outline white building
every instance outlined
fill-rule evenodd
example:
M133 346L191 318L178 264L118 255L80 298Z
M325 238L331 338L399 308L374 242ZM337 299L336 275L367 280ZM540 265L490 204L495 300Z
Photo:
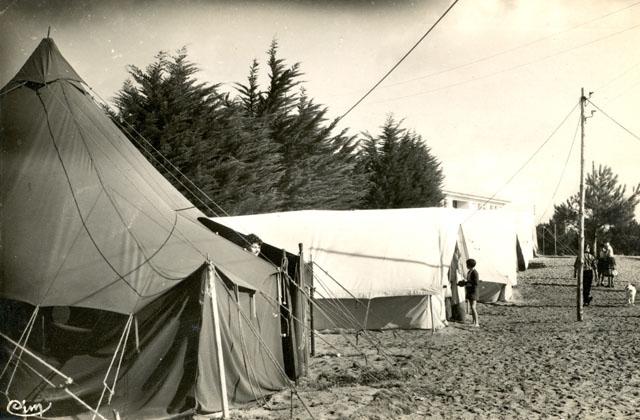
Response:
M445 197L443 201L443 207L467 209L496 209L501 208L510 203L509 201L500 199L470 194L451 191L447 190L443 190Z

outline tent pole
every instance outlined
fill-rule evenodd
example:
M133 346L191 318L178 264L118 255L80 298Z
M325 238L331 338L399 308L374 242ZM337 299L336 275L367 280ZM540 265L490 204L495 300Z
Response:
M308 364L309 350L307 342L307 335L304 328L307 324L307 311L302 309L302 323L303 327L302 332L304 344L303 363L303 370L302 374L305 378L308 373ZM299 242L298 246L299 250L299 257L298 282L299 288L304 288L306 285L306 266L304 261L303 244ZM298 289L298 295L300 292Z
M218 364L220 384L220 390L222 406L223 418L229 418L229 411L227 395L226 374L223 357L220 329L220 324L217 301L215 281L216 277L213 265L208 261L207 268L207 274L209 285L212 307L214 326L214 331L216 343L216 352Z
M315 293L313 270L313 261L311 253L310 255L310 263L311 273L309 281L309 287L310 305L309 309L310 325L310 355L311 357L315 356L315 341L314 318L314 312L313 308L315 303L314 300L314 291Z

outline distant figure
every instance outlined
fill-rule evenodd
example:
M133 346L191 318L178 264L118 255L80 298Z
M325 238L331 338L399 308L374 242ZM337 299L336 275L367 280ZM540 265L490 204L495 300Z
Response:
M583 301L585 306L589 306L592 300L591 290L594 274L597 274L597 264L595 256L591 253L590 246L586 244L584 253L583 274ZM580 265L580 257L578 256L575 261L574 266L574 279L578 276Z
M458 281L458 286L465 287L466 300L468 301L471 309L473 320L473 327L479 327L479 320L477 310L479 275L475 267L477 262L473 259L468 259L466 262L466 266L468 270L466 280Z
M614 288L614 278L617 274L616 265L616 261L614 255L613 249L610 243L606 241L605 246L607 250L606 254L608 262L608 269L606 273L606 276L608 280L608 287Z
M256 235L252 233L252 234L247 235L246 240L249 245L248 249L247 250L256 256L260 256L259 255L261 251L261 248L263 241Z
M604 246L606 249L607 256L613 258L614 256L614 254L612 246L611 246L610 242L606 242Z
M604 286L604 281L606 273L608 269L609 262L607 254L607 247L603 244L598 251L597 256L597 279L596 286Z

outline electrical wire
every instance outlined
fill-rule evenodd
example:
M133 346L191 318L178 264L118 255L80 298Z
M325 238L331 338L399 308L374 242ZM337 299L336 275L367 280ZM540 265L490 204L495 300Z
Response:
M640 142L640 136L634 133L616 120L599 107L589 99L587 97L587 101L608 118L617 125L637 140L639 140Z
M446 10L436 21L422 36L396 63L375 85L371 88L353 105L343 114L337 119L338 121L343 119L346 116L356 107L371 93L403 62L438 24L449 12L458 2L460 0L455 0Z
M490 197L480 204L477 209L470 214L462 223L464 223L468 220L478 211L485 205L496 197L498 193L510 183L531 161L553 137L556 133L564 124L572 113L576 110L580 103L579 100L555 128L551 133L545 140L534 152L506 182Z
M557 184L550 200L550 204L546 207L543 213L538 220L540 221L543 220L547 212L554 200L558 191L560 185L562 181L572 152L574 147L577 136L578 130L580 126L580 118L576 125L576 126L571 144L568 152Z
M608 39L626 32L639 28L640 24L637 24L627 28L573 47L550 54L528 62L523 63L501 70L473 78L432 89L405 95L390 98L374 102L375 104L389 102L412 97L424 95L455 87L488 78L527 66L533 64L544 61L549 59L598 42Z
M475 64L486 61L499 56L528 47L535 44L576 29L578 28L619 13L640 4L640 2L637 2L630 5L598 17L592 19L561 31L536 39L521 45L498 52L488 56L482 57L472 61L425 75L390 84L386 84L381 88L385 88L400 85L446 73Z
M622 77L632 70L639 66L640 65L640 61L638 61L622 72L618 74L611 79L606 82L595 89L595 91L600 92L605 88L615 81Z

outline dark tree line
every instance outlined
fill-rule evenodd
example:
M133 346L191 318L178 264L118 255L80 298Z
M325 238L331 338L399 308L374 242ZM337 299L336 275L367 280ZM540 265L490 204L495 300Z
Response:
M234 92L222 92L220 85L197 82L198 67L188 59L184 49L172 55L161 51L147 68L129 67L130 77L115 97L116 112L111 116L119 121L134 143L177 188L206 213L220 213L209 200L215 202L230 214L244 214L285 210L383 208L438 206L442 199L443 174L439 163L419 135L404 128L390 116L384 124L379 135L365 133L360 136L349 135L347 129L337 130L337 120L329 121L326 107L316 103L305 92L301 79L303 75L299 64L288 65L278 54L278 45L274 41L267 53L268 86L260 87L258 80L262 69L257 59L250 65L247 79L234 85ZM183 178L176 175L178 170L200 188L199 193ZM206 202L213 211L207 211Z

